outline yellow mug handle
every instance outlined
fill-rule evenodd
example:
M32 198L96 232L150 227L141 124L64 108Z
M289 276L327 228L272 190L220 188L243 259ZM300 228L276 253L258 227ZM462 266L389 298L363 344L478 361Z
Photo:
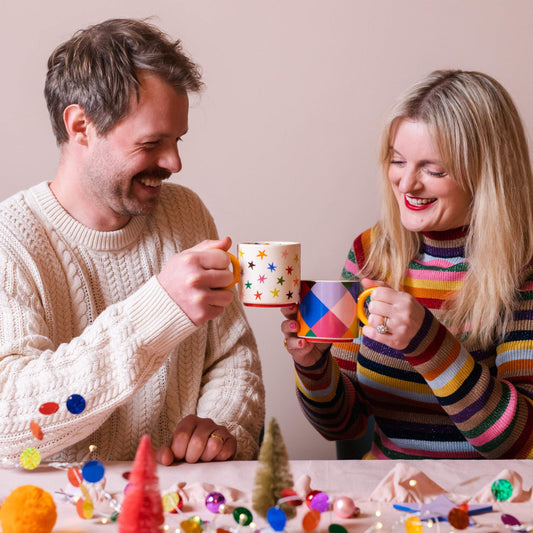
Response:
M357 301L357 316L361 322L365 325L369 325L368 319L365 313L364 306L366 300L370 295L376 287L371 288L367 289L360 294Z
M232 266L232 270L234 278L232 283L224 288L225 289L229 289L235 285L240 281L241 277L240 269L240 265L239 261L236 256L235 256L229 252L225 252L229 255Z

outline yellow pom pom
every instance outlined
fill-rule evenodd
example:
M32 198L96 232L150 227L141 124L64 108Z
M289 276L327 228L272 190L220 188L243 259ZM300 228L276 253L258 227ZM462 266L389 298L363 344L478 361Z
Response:
M31 485L25 485L17 488L11 492L0 507L0 521L3 533L50 533L54 527L57 517L56 505L51 495L39 487Z

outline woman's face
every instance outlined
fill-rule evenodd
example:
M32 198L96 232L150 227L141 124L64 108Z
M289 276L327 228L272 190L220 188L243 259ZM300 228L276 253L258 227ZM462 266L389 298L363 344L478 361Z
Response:
M424 122L402 119L392 141L388 175L399 206L402 224L405 228L413 232L430 231L443 231L469 224L471 196L462 189L458 185L447 172L427 126Z

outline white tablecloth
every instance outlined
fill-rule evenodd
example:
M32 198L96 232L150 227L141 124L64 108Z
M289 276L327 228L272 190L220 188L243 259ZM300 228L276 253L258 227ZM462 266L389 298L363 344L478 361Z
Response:
M317 532L327 532L331 523L341 524L350 532L379 531L396 531L405 532L402 520L407 514L393 508L391 502L369 501L369 497L380 483L398 464L394 461L291 461L289 466L297 489L309 484L310 488L326 492L332 500L342 496L350 496L361 509L360 517L347 520L339 518L331 511L323 512ZM251 504L251 494L254 484L257 462L229 462L208 464L179 464L169 467L158 466L158 474L162 493L179 485L190 499L179 514L165 514L167 531L173 532L178 530L180 522L196 514L204 520L212 520L214 515L206 509L203 499L210 490L220 490L235 505L245 506L253 512L257 530L266 527L266 521L254 513ZM505 469L519 473L523 479L523 489L529 489L533 483L533 462L513 460L503 461L477 461L428 460L406 462L412 468L416 468L449 493L475 494L491 483ZM17 486L30 484L38 486L53 494L57 491L68 488L66 471L40 466L36 470L6 469L1 471L0 502ZM501 523L501 513L510 513L524 524L533 524L533 502L510 503L495 501L492 512L475 516L476 525L467 531L492 532L510 531ZM54 533L100 532L105 533L119 530L116 524L102 525L100 518L81 520L72 502L57 503L58 517ZM106 463L106 492L121 500L127 481L122 475L131 468L131 463ZM298 516L287 523L286 531L303 531L301 521L308 508L304 505L298 508ZM217 516L215 524L233 530L237 527L231 514ZM425 527L423 531L454 531L448 522L441 522L438 529ZM240 528L241 533L251 532L251 528Z

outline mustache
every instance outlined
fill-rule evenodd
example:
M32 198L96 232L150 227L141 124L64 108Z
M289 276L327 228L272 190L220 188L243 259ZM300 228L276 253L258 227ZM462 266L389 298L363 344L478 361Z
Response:
M166 170L159 168L155 169L147 170L140 172L133 176L134 179L146 178L159 179L163 180L168 179L172 174Z

